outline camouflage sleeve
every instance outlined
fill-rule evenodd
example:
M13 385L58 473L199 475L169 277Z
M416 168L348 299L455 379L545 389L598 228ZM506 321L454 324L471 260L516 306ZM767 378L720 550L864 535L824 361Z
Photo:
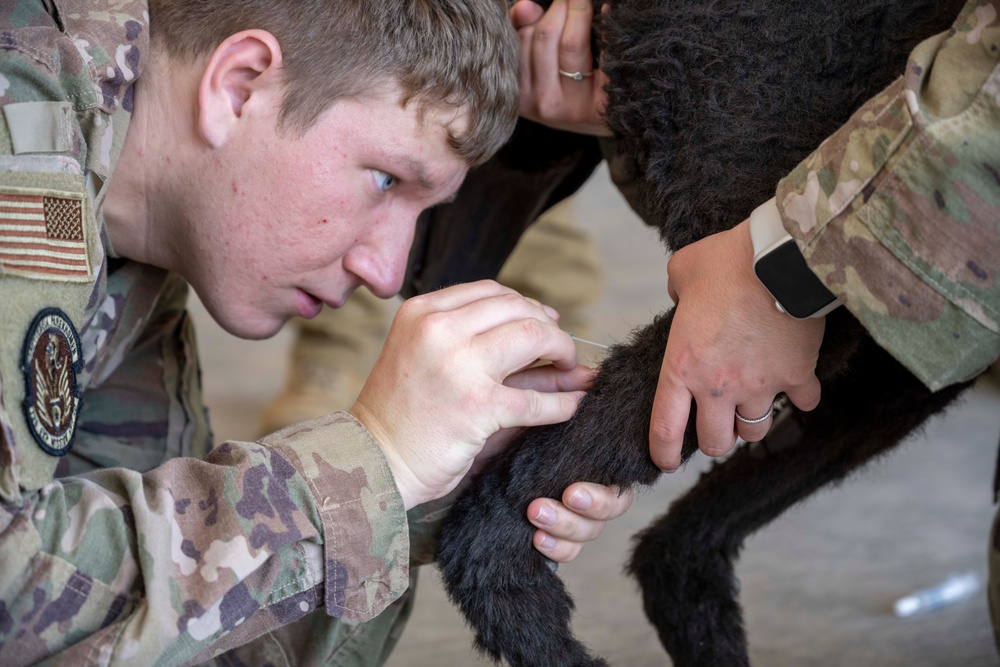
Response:
M336 413L274 433L259 443L228 442L216 448L203 460L179 457L143 474L122 469L106 469L88 475L56 481L0 511L0 591L0 665L30 664L47 657L47 664L183 664L203 660L322 607L326 613L352 623L371 619L406 590L409 575L407 525L403 505L381 450L363 427L347 414Z
M779 184L775 198L788 232L796 239L811 268L887 350L933 390L974 376L1000 355L1000 70L1000 0L969 0L950 31L921 43L913 52L904 75L866 105Z

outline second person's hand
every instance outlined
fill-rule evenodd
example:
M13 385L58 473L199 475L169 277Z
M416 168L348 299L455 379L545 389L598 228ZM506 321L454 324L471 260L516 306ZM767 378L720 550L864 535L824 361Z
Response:
M611 136L602 116L607 100L604 88L608 78L599 68L595 68L591 45L593 8L591 0L554 0L547 12L530 0L519 0L510 10L511 20L520 37L520 100L519 113L523 117L557 129L583 134Z
M776 309L774 299L752 273L753 251L748 225L745 221L733 229L709 236L677 251L668 262L670 296L677 303L658 382L650 428L650 453L655 464L670 472L680 465L681 449L693 399L697 405L697 431L700 450L710 456L720 456L732 449L738 436L750 442L762 439L771 426L770 409L775 398L782 391L795 406L806 411L814 409L820 400L820 384L814 372L825 327L825 318L798 320ZM738 420L737 413L750 421Z

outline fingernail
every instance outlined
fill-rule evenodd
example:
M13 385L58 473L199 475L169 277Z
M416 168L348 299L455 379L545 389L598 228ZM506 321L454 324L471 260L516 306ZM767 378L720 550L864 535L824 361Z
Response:
M556 521L556 514L548 505L542 505L535 518L536 523L548 526L553 525Z
M593 500L591 495L586 490L578 489L573 492L568 500L570 506L575 509L586 510L591 507Z
M547 534L543 533L539 546L545 549L551 549L555 547L558 541L553 537Z
M554 309L548 305L542 304L543 309L553 320L558 320L560 316L558 312Z

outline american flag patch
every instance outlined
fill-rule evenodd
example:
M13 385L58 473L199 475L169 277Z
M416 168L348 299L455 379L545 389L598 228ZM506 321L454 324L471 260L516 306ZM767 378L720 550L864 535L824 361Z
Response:
M12 191L0 190L0 273L39 279L63 281L87 281L93 277L87 251L84 220L84 198L64 194L44 194L18 188Z

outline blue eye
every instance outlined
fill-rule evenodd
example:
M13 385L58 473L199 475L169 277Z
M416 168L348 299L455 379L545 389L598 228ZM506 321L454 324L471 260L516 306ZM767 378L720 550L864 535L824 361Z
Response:
M372 170L375 178L376 185L383 193L393 187L396 183L396 178L388 173L378 170Z

